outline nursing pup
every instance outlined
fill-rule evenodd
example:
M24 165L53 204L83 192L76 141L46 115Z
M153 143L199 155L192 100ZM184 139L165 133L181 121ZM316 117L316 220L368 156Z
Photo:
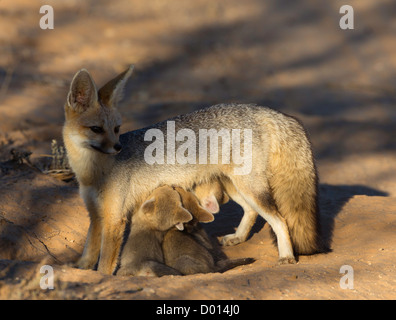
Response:
M214 218L212 214L202 208L194 194L177 187L176 189L180 194L183 206L192 214L193 219L187 223L182 231L174 227L165 234L162 246L165 264L179 271L184 275L188 275L198 273L224 272L232 268L254 262L254 259L247 258L239 259L228 259L221 250L209 237L199 222L211 222Z
M132 217L130 233L121 255L120 268L117 273L118 275L149 276L180 275L179 271L164 264L164 259L161 246L165 233L174 226L179 229L183 229L185 223L192 219L192 215L182 205L179 193L169 186L164 186L154 190L153 192Z

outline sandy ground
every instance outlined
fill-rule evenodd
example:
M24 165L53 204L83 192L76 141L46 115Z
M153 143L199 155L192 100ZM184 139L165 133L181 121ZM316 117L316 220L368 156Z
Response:
M396 110L396 44L394 40L396 5L393 1L350 0L355 12L355 30L339 29L339 2L297 1L162 1L52 1L2 0L0 7L0 299L395 299L396 275ZM300 118L311 136L320 176L320 203L323 234L332 249L331 253L300 257L297 265L277 265L277 250L271 243L268 226L259 218L248 242L224 249L229 257L253 257L257 262L222 273L160 278L105 276L95 271L77 270L68 264L81 254L89 222L75 182L63 182L39 171L50 151L53 138L61 142L64 102L72 75L81 68L87 68L100 85L123 70L133 62L137 70L128 85L120 110L123 116L123 131L133 130L169 117L220 102L252 102L272 107ZM229 203L206 229L214 238L232 232L241 218L240 208ZM55 12L55 30L41 30L39 9L42 4L52 5ZM54 290L40 289L41 265L51 265L54 270ZM339 285L344 274L339 271L345 264L353 269L353 288L344 289ZM32 155L10 162L12 149Z

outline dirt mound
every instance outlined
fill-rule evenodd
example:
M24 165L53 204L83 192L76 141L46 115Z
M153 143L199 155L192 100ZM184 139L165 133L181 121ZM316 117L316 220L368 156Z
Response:
M217 273L178 277L170 276L158 278L106 276L97 272L75 269L69 265L81 254L89 224L87 213L79 196L77 187L25 168L1 178L0 221L0 298L5 299L215 299L369 299L394 299L396 263L395 241L396 199L386 197L357 195L346 198L335 196L336 192L328 186L322 187L322 201L326 206L322 218L323 228L329 232L325 234L332 249L330 253L311 256L301 256L297 265L277 266L277 251L270 238L268 226L259 220L251 238L246 242L236 246L224 248L228 257L252 257L258 260L251 265L242 266L221 274ZM207 228L211 234L225 234L239 223L240 210L230 203ZM51 265L54 273L54 290L42 290L39 283L45 275L40 268L45 265ZM351 266L354 274L353 288L343 290L339 284L343 275L340 270L343 265Z
M347 3L355 9L355 30L341 30L339 24L341 3L331 2L258 0L136 1L47 1L54 9L54 30L39 29L41 0L2 0L0 5L0 299L147 299L395 299L396 257L395 253L396 165L395 81L396 77L395 3L387 0L352 0ZM51 144L54 139L60 143L64 116L63 107L72 77L81 68L89 69L99 87L131 64L137 66L125 90L125 98L119 106L123 119L122 132L132 130L213 104L229 102L255 103L275 108L301 119L310 135L320 177L320 202L323 236L332 249L329 253L300 258L297 265L277 266L277 249L271 243L268 226L259 218L251 236L245 243L224 249L229 258L252 257L257 262L219 274L157 278L104 276L95 271L78 270L68 265L81 254L89 224L88 215L74 182L64 182L41 172L44 159L51 160ZM241 209L228 203L213 222L205 226L210 234L216 237L231 233L241 220ZM52 266L54 273L54 290L40 289L40 281L45 274L39 272L43 265ZM352 285L345 277L353 270L353 288L344 290L339 283Z

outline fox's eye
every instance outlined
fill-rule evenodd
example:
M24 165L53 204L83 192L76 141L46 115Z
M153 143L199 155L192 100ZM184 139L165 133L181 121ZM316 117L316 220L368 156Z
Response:
M114 128L114 132L117 134L118 134L120 130L120 126L118 126Z
M95 133L100 134L104 133L104 129L101 127L96 126L92 126L90 127L91 131L93 131Z

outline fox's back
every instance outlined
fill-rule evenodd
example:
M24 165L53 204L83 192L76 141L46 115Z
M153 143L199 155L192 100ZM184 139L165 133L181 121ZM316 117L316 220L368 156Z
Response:
M288 125L288 122L291 118L270 108L254 105L256 104L220 104L205 108L190 113L177 116L138 130L132 131L125 133L120 136L120 141L123 146L121 153L116 158L123 160L141 154L141 150L153 142L151 141L145 141L144 137L147 131L153 129L159 129L163 133L165 145L167 141L168 129L168 122L174 123L176 132L183 129L191 129L198 138L199 130L205 129L208 130L213 129L217 130L226 129L230 130L237 129L241 130L248 129L252 130L254 140L262 138L262 135L269 133L268 130L271 130L271 123L276 123L281 126Z
M177 185L189 190L196 183L203 183L215 176L220 176L234 171L235 167L233 156L231 162L227 164L223 163L222 144L228 143L222 137L218 139L219 143L216 147L220 156L217 163L210 162L210 157L214 150L209 142L206 145L207 162L203 164L200 157L202 150L200 143L200 131L214 129L218 134L221 129L230 130L240 130L241 137L236 140L245 145L243 130L251 130L251 140L248 145L252 150L251 156L252 166L261 172L265 172L271 149L285 138L278 135L290 135L294 129L302 131L295 119L271 109L251 104L220 104L186 114L177 116L147 127L122 134L119 139L123 149L117 156L111 180L118 185L123 186L124 192L134 198L138 188L144 195L163 184ZM178 142L175 134L183 129L187 129L194 135L194 139L196 154L195 163L181 163L174 157L173 162L169 162L168 153L168 138L173 144L174 150L178 151L180 146L186 143L185 139ZM149 163L146 152L155 143L162 146L162 151L156 150L153 157L158 157L158 152L162 152L162 163ZM157 141L158 137L153 138L149 133L150 129L153 134L160 134L161 141ZM231 146L229 150L232 154L233 141L229 141ZM209 140L213 137L209 135ZM136 188L137 183L140 187Z

